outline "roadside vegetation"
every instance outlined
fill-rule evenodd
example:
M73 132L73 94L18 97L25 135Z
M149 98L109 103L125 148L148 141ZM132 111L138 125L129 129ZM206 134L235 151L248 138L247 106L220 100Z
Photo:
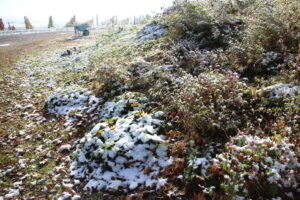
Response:
M143 27L112 28L97 41L80 47L51 50L26 57L20 60L16 69L24 73L23 82L17 90L29 89L23 94L38 95L36 104L28 107L14 105L19 110L29 110L27 120L35 121L28 125L18 118L19 122L12 120L8 110L1 109L5 126L1 127L1 141L6 143L1 150L0 194L9 198L36 196L42 198L81 199L157 199L295 199L299 196L300 166L299 136L300 132L300 17L300 3L295 0L209 0L203 1L175 0L173 5L158 16L149 20ZM22 150L7 149L11 141ZM72 50L72 55L60 56L61 51ZM28 135L32 135L35 140L27 140ZM2 76L3 83L10 77ZM29 146L38 148L38 152ZM18 136L25 139L19 141ZM13 155L21 157L16 159Z

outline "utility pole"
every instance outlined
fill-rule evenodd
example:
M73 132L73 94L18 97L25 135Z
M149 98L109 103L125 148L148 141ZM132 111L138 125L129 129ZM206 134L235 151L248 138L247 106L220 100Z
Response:
M98 28L98 15L96 15L96 24Z

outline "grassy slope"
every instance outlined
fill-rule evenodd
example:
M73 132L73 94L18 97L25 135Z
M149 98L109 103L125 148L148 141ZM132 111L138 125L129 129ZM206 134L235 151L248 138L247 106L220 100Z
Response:
M106 65L117 66L120 71L126 71L131 62L141 61L145 57L152 55L157 56L163 54L165 49L161 48L164 43L164 39L151 41L147 41L142 44L137 44L134 38L138 29L134 28L119 33L115 31L110 32L107 34L102 34L100 39L89 55L89 63L91 68L78 72L67 72L66 69L57 67L52 69L40 70L39 66L47 56L49 52L57 50L56 47L49 51L32 53L27 56L20 59L33 61L29 64L31 71L35 71L35 80L44 80L51 77L50 81L56 81L55 87L49 88L38 87L38 85L27 86L25 87L19 84L28 80L28 72L19 68L11 68L8 70L2 70L1 75L1 91L5 91L0 94L1 104L6 106L0 106L1 121L0 130L0 140L2 144L6 142L9 144L0 146L0 169L7 170L9 165L15 166L13 172L2 177L0 184L0 196L7 193L6 188L12 188L13 183L20 180L21 177L27 174L31 176L25 178L21 186L25 189L21 192L21 197L27 197L32 196L40 198L53 198L58 196L64 191L69 191L69 189L60 185L63 179L70 179L66 170L69 163L63 159L71 155L67 154L62 155L57 153L58 148L63 144L72 144L73 141L81 137L87 129L75 129L70 131L65 129L63 119L55 120L48 120L40 125L35 122L35 118L25 117L34 112L40 115L44 115L41 111L45 99L56 87L77 84L91 89L98 90L101 86L103 80L99 80L96 70ZM202 144L206 142L193 133L184 134L180 132L173 131L168 133L168 137L174 141L173 145L170 148L170 152L177 157L175 163L165 175L173 177L178 175L186 171L188 177L189 173L193 173L191 169L183 170L187 163L187 155L193 156L193 152L192 146L189 142L190 138L194 139L197 145L201 146L205 150L208 146ZM177 194L186 194L186 190L193 190L194 186L190 182L185 185L180 185ZM94 199L102 198L102 194L94 194L90 196L79 189L79 193L82 197ZM22 158L26 158L33 161L27 163L27 168L20 168L17 163ZM14 104L27 105L33 103L34 107L27 110L16 109ZM52 170L62 162L66 164L66 168L58 172ZM150 63L154 66L163 64L163 59L155 59ZM48 141L52 141L59 138L62 142L58 144L44 144ZM46 164L41 164L45 159L45 153L51 152L52 156L48 158ZM167 190L172 190L178 186L174 178L174 185L168 185ZM285 79L284 75L279 75L275 78L274 82ZM37 153L35 149L42 145L43 153ZM22 148L25 152L16 153L16 148ZM19 130L25 130L25 135L18 135ZM31 185L35 181L42 181L35 186ZM163 191L154 195L161 196L165 195ZM40 192L45 186L49 192ZM202 185L203 177L197 177ZM26 135L30 135L31 139L25 139ZM57 180L53 179L57 172L58 176ZM27 94L32 96L29 98L24 98ZM58 48L62 51L68 47ZM187 149L192 149L188 153ZM144 198L142 194L139 198ZM55 186L58 182L59 186Z

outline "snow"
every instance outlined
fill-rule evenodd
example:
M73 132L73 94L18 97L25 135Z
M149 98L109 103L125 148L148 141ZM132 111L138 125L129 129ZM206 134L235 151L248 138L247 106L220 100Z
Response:
M19 195L19 190L17 189L9 189L9 193L4 196L5 199L10 199L15 197Z
M143 95L139 93L129 92L117 97L111 101L108 102L104 104L99 115L100 119L109 119L114 117L128 114L128 112L133 111L138 111L142 110L145 106L145 104L143 104L149 100Z
M13 185L15 188L20 186L21 184L22 186L22 181L17 181L19 182L14 182Z
M49 97L48 98L46 102L46 107L49 113L57 115L66 115L72 112L77 111L81 112L86 111L91 109L94 110L96 109L99 102L99 99L92 95L92 92L86 89L82 89L78 87L73 87L65 89L63 89L59 88L56 92Z
M231 141L226 144L228 152L224 152L216 156L216 159L212 159L213 165L223 169L225 164L229 168L235 168L231 172L223 177L230 183L239 173L239 182L244 182L244 174L249 174L248 179L258 181L262 178L267 180L270 184L274 184L281 188L297 188L298 185L295 174L292 172L300 167L300 163L298 162L296 154L295 155L296 147L289 142L288 138L282 138L279 140L269 137L262 138L257 136L245 135L239 135L232 138ZM238 191L243 189L243 185L238 187ZM244 164L249 165L248 168L244 168ZM248 169L252 170L250 174Z
M68 126L76 121L76 117L81 117L85 114L90 114L97 110L98 106L103 100L94 96L90 90L84 89L77 86L72 86L64 89L60 88L50 96L46 99L45 108L48 112L48 113L53 114L57 116L61 116L62 115L66 117L67 121L64 126Z
M212 155L212 153L214 150L212 146L209 146L209 147L205 156L203 157L196 157L190 160L189 161L189 166L193 167L193 169L200 169L201 174L205 175L206 173L207 175L207 170L211 165L210 166L210 161L213 160Z
M271 85L271 86L264 88L260 90L259 91L259 92L268 93L270 93L269 94L271 98L279 98L283 96L291 96L295 95L300 92L300 86L294 86L290 84L284 84L280 83L280 84Z
M146 25L138 35L138 38L140 42L142 42L147 39L154 39L163 36L167 35L166 34L166 27L155 22L153 22L151 23Z
M72 195L67 192L63 192L63 195L57 199L60 200L64 200L68 199L72 197Z
M74 154L76 158L71 165L71 174L77 179L84 179L86 183L85 190L125 190L123 191L133 190L140 187L154 187L159 188L165 184L167 180L158 178L160 173L163 172L165 167L172 163L172 159L167 156L167 149L163 137L158 135L160 128L164 121L160 119L164 112L159 111L154 113L144 113L138 110L145 106L142 102L144 102L145 98L141 99L141 94L126 93L105 104L100 116L104 117L100 120L105 121L99 123L81 140L81 144ZM145 173L145 169L148 169L151 168L150 172ZM132 107L133 104L140 104L142 105ZM105 120L113 117L114 120Z
M21 168L25 168L26 166L26 161L28 160L24 159L20 159L18 162Z
M9 46L11 45L8 43L4 44L0 44L0 47L4 47Z
M72 198L72 200L80 200L82 198L78 195L74 195Z
M70 151L71 147L71 145L67 144L66 145L62 145L59 149L58 152L60 153L68 151Z
M206 171L208 167L209 169L210 165L208 158L204 157L202 158L197 158L194 162L193 168L199 168L197 167L201 166L201 174L206 174Z

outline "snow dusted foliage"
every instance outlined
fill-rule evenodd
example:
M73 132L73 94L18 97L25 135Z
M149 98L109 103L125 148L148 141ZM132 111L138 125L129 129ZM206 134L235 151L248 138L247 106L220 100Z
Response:
M297 159L296 153L299 152L293 144L289 143L288 138L282 138L279 136L272 138L269 137L261 138L257 136L243 135L238 135L226 144L227 152L217 155L215 160L213 158L213 165L209 171L218 172L224 176L222 187L229 195L240 195L246 197L250 194L254 194L258 192L263 188L262 192L270 198L277 195L282 196L288 195L292 200L299 191L297 191L298 186L297 174L299 174L300 164Z
M263 95L269 97L274 98L278 98L282 97L291 96L295 95L300 92L300 86L294 86L290 84L275 84L277 85L272 85L268 87L262 89L258 92L262 92Z
M116 98L111 101L105 103L102 108L100 114L100 119L109 119L118 116L122 116L127 114L132 111L138 111L144 108L145 108L145 104L148 100L143 94L139 93L132 92L128 92L124 94L116 97Z
M100 101L100 99L95 97L92 93L91 91L77 87L69 87L71 88L63 89L59 88L55 93L48 97L45 104L44 108L49 112L47 113L53 114L57 116L62 115L66 115L74 112L83 114L84 113L90 113L94 111L97 107Z
M96 190L101 190L112 191L119 190L126 191L138 188L146 187L159 189L167 180L159 178L159 174L163 171L165 167L171 164L171 158L167 157L167 148L163 137L158 135L158 133L163 123L162 117L163 113L160 111L148 114L143 111L134 111L128 112L132 107L126 106L127 102L134 103L138 103L138 101L130 101L131 97L136 99L137 93L134 98L133 93L128 93L117 98L119 101L108 102L103 109L108 111L109 115L103 115L104 119L113 116L114 118L107 120L96 125L80 142L81 143L74 154L75 158L71 165L71 173L75 178L83 180L86 184L84 189L89 191ZM123 111L129 114L122 114ZM124 101L124 97L129 97ZM129 110L124 109L129 107Z
M155 85L150 89L150 94L154 97L159 97L167 106L170 111L176 110L178 113L182 113L180 117L181 123L188 129L202 133L206 135L222 137L226 134L232 134L236 133L238 129L244 125L246 118L243 118L243 111L248 108L249 104L244 97L244 93L247 89L246 83L240 78L238 74L230 71L223 73L216 72L202 73L195 77L190 74L184 73L179 78L167 76L164 78L159 78Z
M138 35L138 38L140 42L142 42L147 39L153 39L167 35L166 34L166 27L154 21L148 24L142 29Z

